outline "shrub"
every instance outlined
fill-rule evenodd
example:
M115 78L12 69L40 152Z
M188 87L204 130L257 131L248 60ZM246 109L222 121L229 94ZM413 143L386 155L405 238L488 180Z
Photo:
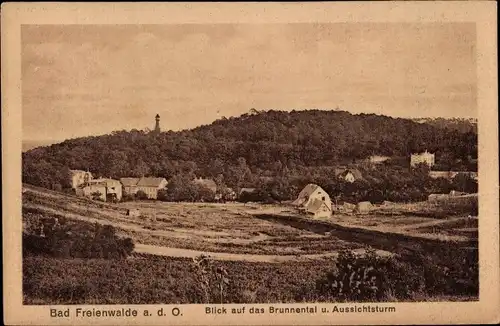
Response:
M374 251L370 251L365 255L355 255L352 251L344 250L339 255L336 266L335 271L327 273L326 277L318 281L317 285L319 292L325 292L332 297L342 301L382 301L390 299L394 297L408 299L415 293L421 291L422 285L422 281L416 272L407 269L407 266L401 263L394 258L378 256Z
M199 201L206 202L215 202L215 194L212 190L205 186L201 184L196 183L186 177L181 176L177 176L171 180L167 186L168 187L164 190L159 191L158 195L158 199L164 201L168 201L179 202L184 201L195 202Z
M316 286L318 291L324 295L342 301L372 301L405 300L419 298L425 295L478 295L478 262L477 251L469 252L451 249L443 249L431 254L425 254L415 253L402 256L380 257L373 251L369 251L364 255L356 255L349 251L342 251L339 256L334 268L318 281Z
M124 193L121 200L123 202L127 201L131 201L135 200L135 196L134 194Z
M202 298L202 303L219 303L221 304L225 302L226 295L225 291L230 282L226 269L222 266L215 266L209 257L202 255L193 260L193 264L194 270L198 283Z
M136 194L135 193L135 198L139 199L140 200L144 200L148 199L148 198L147 194L143 191L142 190L138 190Z

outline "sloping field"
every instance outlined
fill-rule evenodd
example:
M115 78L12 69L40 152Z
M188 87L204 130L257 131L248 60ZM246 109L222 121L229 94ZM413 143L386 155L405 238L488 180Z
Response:
M192 252L209 254L216 258L218 253L234 254L233 259L256 261L280 261L282 256L289 256L289 259L301 259L300 256L313 258L331 255L341 249L362 249L365 245L340 239L332 235L323 235L282 224L278 224L260 219L247 212L250 211L260 211L260 205L226 204L167 203L159 202L130 202L117 205L97 202L83 198L50 191L25 185L23 196L23 214L39 214L96 223L113 225L121 235L131 237L144 252L162 255L169 253L174 256L179 256L179 252L183 252L190 257ZM128 208L139 208L142 215L137 217L126 216ZM229 256L219 255L221 259Z
M119 234L130 237L137 243L137 252L178 257L191 257L202 253L209 254L218 259L276 262L286 260L315 259L321 257L331 257L341 249L361 250L371 247L387 252L398 252L410 250L424 251L443 246L453 246L477 248L477 219L460 216L445 218L436 218L402 215L390 216L386 214L350 215L335 215L326 221L308 219L298 216L287 206L233 203L221 204L199 203L171 203L152 201L127 202L118 204L105 203L25 185L23 196L23 213L57 216L94 223L109 224L117 228ZM138 209L141 216L126 216L127 209Z

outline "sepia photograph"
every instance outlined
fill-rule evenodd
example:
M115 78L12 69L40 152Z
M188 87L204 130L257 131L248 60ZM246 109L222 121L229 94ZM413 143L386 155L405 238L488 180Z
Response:
M319 314L396 314L397 303L480 303L480 271L480 223L491 217L498 228L498 215L482 215L491 204L480 194L490 185L479 183L488 172L477 136L488 121L481 119L478 28L475 21L217 21L144 23L23 23L19 24L20 126L19 212L9 217L19 219L19 275L22 306L51 306L45 314L56 321L100 317L131 317L139 311L126 305L201 305L199 318L223 315L312 316ZM168 308L173 316L183 316L180 308ZM498 250L498 242L489 250Z

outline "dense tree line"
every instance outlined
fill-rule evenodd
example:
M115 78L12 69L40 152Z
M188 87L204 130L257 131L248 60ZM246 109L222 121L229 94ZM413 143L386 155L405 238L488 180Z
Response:
M67 188L69 184L69 169L91 170L95 175L116 178L131 176L156 176L171 179L175 177L184 178L196 176L218 179L219 183L237 190L242 187L262 187L264 183L279 198L279 192L291 185L299 187L301 183L323 178L332 181L334 167L358 162L373 154L402 158L399 168L409 170L409 153L427 150L436 153L437 164L440 168L452 170L474 170L477 156L477 133L473 131L465 132L440 128L424 123L418 123L410 120L369 114L354 115L343 111L325 111L317 110L285 112L272 110L264 112L253 111L239 117L218 119L211 124L179 132L168 131L156 134L138 130L113 132L107 135L71 139L55 145L33 149L23 154L23 182L50 188ZM270 176L276 184L268 186ZM388 177L394 173L387 171Z
M458 131L462 133L473 132L477 133L477 120L473 119L455 118L450 119L440 118L421 118L412 120L420 122L425 122L425 123L439 128Z

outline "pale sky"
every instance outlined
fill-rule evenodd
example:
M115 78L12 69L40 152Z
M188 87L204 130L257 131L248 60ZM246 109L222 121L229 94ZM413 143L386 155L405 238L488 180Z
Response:
M162 130L179 130L210 123L223 116L236 116L254 109L296 110L313 108L328 109L338 108L355 113L374 113L400 117L477 117L476 88L476 33L474 24L462 23L453 24L351 23L307 24L210 24L158 25L53 25L22 27L22 62L23 140L63 139L83 136L104 134L116 130L153 128L156 113L160 114Z

